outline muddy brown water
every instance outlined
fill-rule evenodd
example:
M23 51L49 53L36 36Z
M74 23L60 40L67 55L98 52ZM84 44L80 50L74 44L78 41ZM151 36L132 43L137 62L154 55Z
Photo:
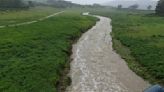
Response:
M112 30L112 26L110 25L111 21L111 19L105 17L97 16L100 20L100 21L96 23L96 25L85 33L82 36L77 43L73 45L73 50L71 66L70 76L72 80L72 86L68 87L66 92L143 92L143 90L150 86L150 84L142 79L129 69L125 61L113 50L112 45L112 39L110 35L110 33Z

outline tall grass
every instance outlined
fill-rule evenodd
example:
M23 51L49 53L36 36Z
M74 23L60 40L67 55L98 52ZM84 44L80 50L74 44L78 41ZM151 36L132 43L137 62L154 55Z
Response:
M81 33L85 31L94 24L95 24L96 19L91 17L83 16L79 14L66 12L68 13L66 13L62 14L43 21L36 23L28 25L25 25L17 27L10 27L2 29L0 29L0 91L3 92L56 92L57 90L57 85L62 74L63 69L64 71L65 64L68 64L70 50L72 43L72 41L79 37Z
M56 12L58 12L61 10L56 8L51 7L47 7L39 6L38 7L34 7L27 10L17 10L13 11L15 10L9 11L10 10L6 11L0 11L0 26L2 25L6 25L18 23L22 22L31 21L38 19L42 17L44 17Z

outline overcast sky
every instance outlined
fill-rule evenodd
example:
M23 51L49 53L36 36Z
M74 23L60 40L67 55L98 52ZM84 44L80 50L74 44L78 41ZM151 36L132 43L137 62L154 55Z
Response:
M72 1L73 3L86 4L90 4L97 3L104 4L106 2L113 1L111 0L66 0L68 1ZM134 1L132 0L121 0L124 1ZM156 1L157 1L158 0L156 0Z

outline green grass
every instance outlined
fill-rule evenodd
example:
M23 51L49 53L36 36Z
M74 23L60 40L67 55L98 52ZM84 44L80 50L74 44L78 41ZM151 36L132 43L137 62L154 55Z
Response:
M79 13L66 12L66 13L58 15L49 19L36 23L31 24L29 25L25 25L17 27L10 27L2 29L0 29L0 91L3 92L56 92L57 90L57 86L65 66L68 64L70 54L69 54L71 50L70 49L73 41L77 38L85 31L93 25L95 24L96 20L95 18L80 15Z
M42 6L38 7L31 8L28 10L19 10L15 11L17 10L13 11L15 10L11 11L0 11L0 26L2 25L6 25L18 23L23 22L35 20L49 15L56 12L60 11L60 9L58 9L50 7L43 7Z
M98 11L94 11L94 13L108 17L111 17L112 19L113 32L112 33L113 37L114 47L119 54L127 61L131 69L133 69L136 73L153 83L159 83L164 84L164 29L164 18L153 15L147 15L151 12L143 11L127 11L114 10L116 11L104 10L100 11L96 10Z

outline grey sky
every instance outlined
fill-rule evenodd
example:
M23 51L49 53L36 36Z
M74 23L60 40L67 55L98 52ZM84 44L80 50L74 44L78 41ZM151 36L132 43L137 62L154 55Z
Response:
M73 3L86 4L90 4L97 3L104 4L106 2L113 1L111 0L66 0L68 1L72 1ZM134 0L121 0L124 1L136 1ZM118 0L114 0L116 1ZM156 1L158 0L154 0Z

